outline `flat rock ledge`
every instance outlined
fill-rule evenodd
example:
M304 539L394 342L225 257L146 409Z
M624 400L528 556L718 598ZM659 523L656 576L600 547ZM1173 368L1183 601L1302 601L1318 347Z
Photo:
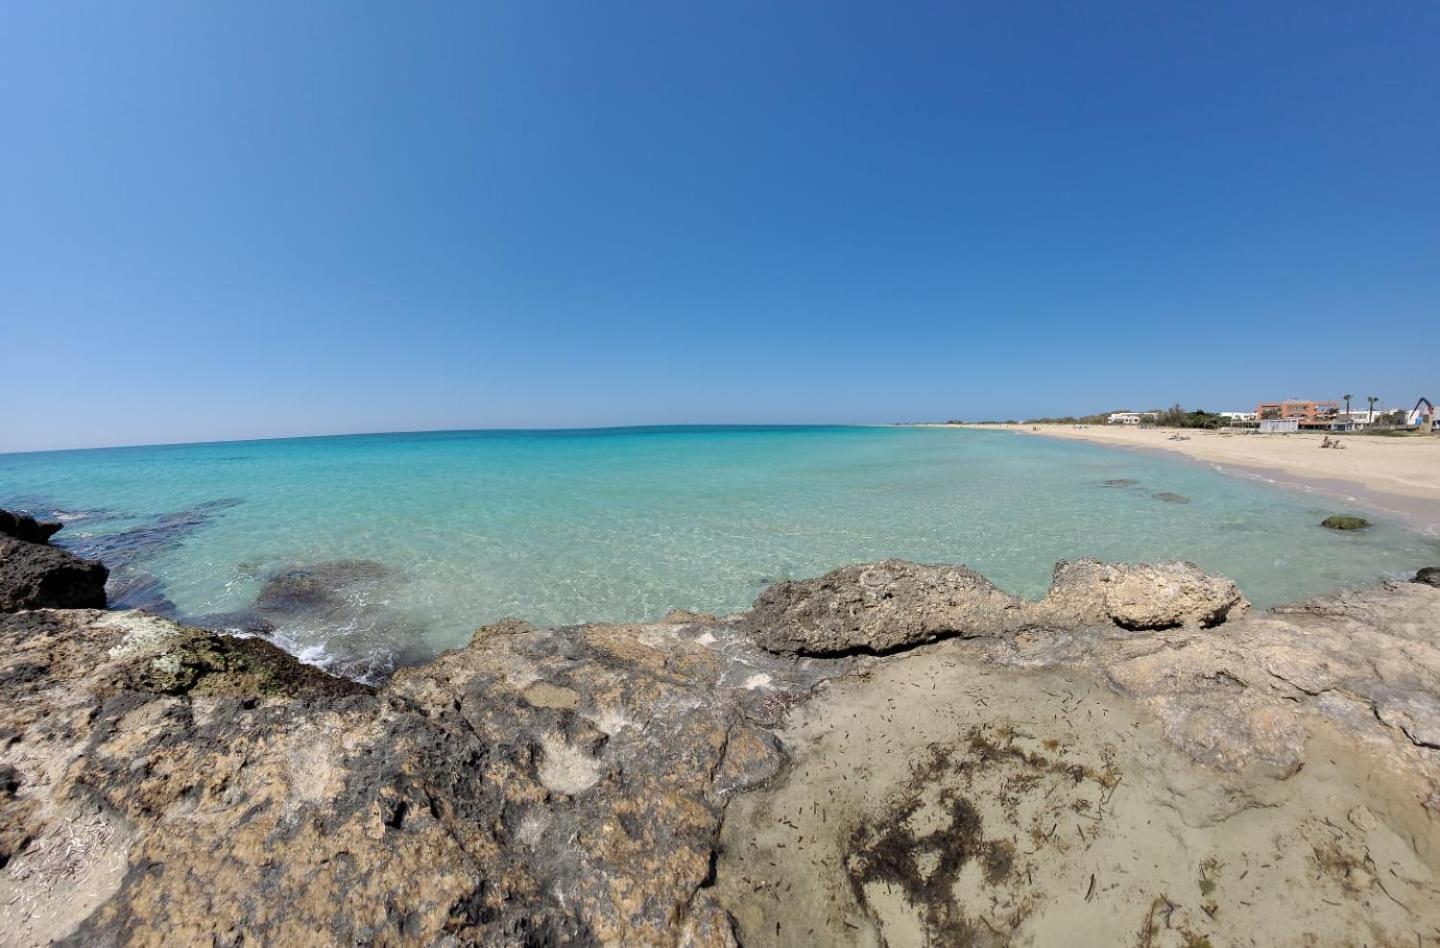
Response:
M229 638L138 612L39 609L0 615L0 945L241 944L589 945L940 944L1416 944L1440 928L1440 589L1421 583L1388 584L1251 615L1233 584L1180 564L1133 568L1088 562L1059 565L1051 591L1039 604L1011 597L968 570L885 561L767 590L751 613L725 618L678 612L657 623L540 629L512 619L478 630L469 644L372 687L327 676L257 638Z

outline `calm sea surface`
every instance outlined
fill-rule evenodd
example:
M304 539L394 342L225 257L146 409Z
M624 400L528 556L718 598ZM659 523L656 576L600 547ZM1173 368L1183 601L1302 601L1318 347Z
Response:
M723 613L744 608L764 586L779 579L812 576L846 563L888 557L970 564L1007 590L1042 595L1055 560L1088 556L1127 561L1185 558L1234 579L1261 606L1404 572L1440 559L1438 542L1388 522L1360 534L1335 534L1316 525L1344 505L1223 475L1196 464L1070 442L990 432L922 429L808 427L804 428L671 428L541 432L445 432L0 455L0 504L62 515L69 523L58 539L113 564L123 601L155 603L185 617L246 613L271 576L298 576L310 584L271 604L272 637L303 657L356 674L382 673L397 652L411 659L465 643L476 626L509 615L544 624L655 618L674 606Z

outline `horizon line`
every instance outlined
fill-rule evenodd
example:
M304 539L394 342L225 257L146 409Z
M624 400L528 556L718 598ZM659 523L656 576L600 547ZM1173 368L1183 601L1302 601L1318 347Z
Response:
M837 427L848 428L879 427L900 427L944 423L942 422L897 421L872 423L858 422L731 422L632 424L620 425L503 426L466 428L424 428L382 431L361 431L262 436L258 437L128 443L58 448L41 448L0 451L0 458L39 454L236 444L297 440L312 440L333 438L476 433L484 432L537 433L592 432L680 428L712 428L716 429L805 428Z

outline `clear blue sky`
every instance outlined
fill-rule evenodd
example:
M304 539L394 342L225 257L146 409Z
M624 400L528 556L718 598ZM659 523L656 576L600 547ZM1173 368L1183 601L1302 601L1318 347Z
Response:
M65 2L8 3L0 17L0 347L0 450L437 427L562 426L692 422L878 421L1024 415L1178 402L1216 410L1249 408L1259 398L1381 395L1391 405L1440 394L1440 5L1432 0L1162 3L653 3Z

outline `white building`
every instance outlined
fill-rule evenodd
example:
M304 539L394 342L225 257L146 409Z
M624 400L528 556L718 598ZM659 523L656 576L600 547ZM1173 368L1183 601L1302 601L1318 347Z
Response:
M1259 421L1259 429L1262 433L1279 432L1295 432L1299 430L1299 419L1295 418L1287 419L1265 419Z
M1219 413L1223 417L1234 423L1245 423L1258 421L1258 414L1253 411L1248 412L1240 411L1224 411Z
M1147 420L1152 420L1156 417L1154 412L1115 412L1108 415L1107 424L1114 425L1138 425Z

